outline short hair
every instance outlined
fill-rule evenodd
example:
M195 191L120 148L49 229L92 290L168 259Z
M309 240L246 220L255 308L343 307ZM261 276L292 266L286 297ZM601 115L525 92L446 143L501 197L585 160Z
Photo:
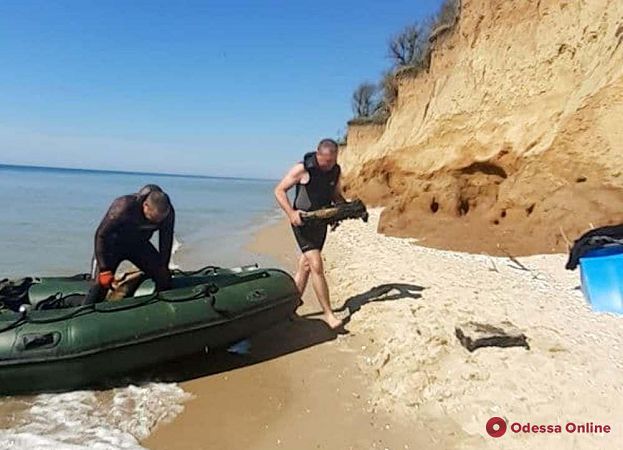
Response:
M150 193L154 191L156 191L163 192L161 187L155 184L148 184L144 186L138 191L138 195L142 197L142 196L146 196Z
M163 217L167 216L170 212L171 208L171 204L168 195L161 191L154 190L149 193L145 199L145 202L159 214Z
M328 138L325 138L320 141L317 147L318 152L322 149L329 149L335 152L338 150L338 145L336 141L332 139Z

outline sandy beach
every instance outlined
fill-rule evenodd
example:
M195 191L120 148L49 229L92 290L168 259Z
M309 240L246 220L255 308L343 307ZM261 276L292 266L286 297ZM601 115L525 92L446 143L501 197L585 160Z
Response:
M327 245L327 261L335 303L341 304L364 292L373 292L372 301L359 310L348 326L353 333L366 335L370 342L358 353L359 367L373 382L371 396L376 406L399 416L422 420L426 417L450 419L475 440L461 444L460 448L618 448L623 436L617 419L623 416L621 378L623 374L620 352L623 347L623 318L608 314L597 314L591 311L579 289L579 273L564 270L565 255L543 255L517 259L519 265L508 258L456 253L420 247L415 241L387 237L374 233L378 210L369 225L355 222L345 223ZM509 320L527 335L530 348L483 348L470 353L455 338L455 326L466 321L495 324ZM502 416L508 423L557 424L593 422L612 425L612 433L601 435L556 434L548 435L511 433L496 441L485 435L485 423L491 416ZM410 285L419 295L409 297L399 285ZM377 286L399 287L385 292Z
M366 374L359 369L359 349L366 345L367 337L362 334L336 335L323 322L316 318L319 308L310 286L297 313L301 316L250 339L250 355L217 354L204 362L212 366L209 375L182 383L182 388L194 397L185 404L185 409L173 422L160 425L142 444L151 449L173 450L180 449L381 449L390 448L395 449L451 447L459 430L441 427L433 431L431 424L407 421L375 406L369 392L371 384ZM287 222L279 222L260 229L248 248L261 259L271 258L275 264L291 270L297 255L296 246Z
M350 316L346 336L334 336L312 316L318 309L312 294L308 291L298 319L253 338L251 355L235 362L225 360L225 372L187 382L181 386L195 397L171 424L160 426L143 444L154 449L201 448L305 449L310 448L517 448L617 448L623 436L617 419L623 417L620 351L623 347L623 319L613 315L592 313L578 289L579 273L564 271L565 255L543 255L512 260L419 247L415 240L388 237L375 233L380 211L375 210L368 224L348 220L329 236L325 257L335 309ZM467 320L493 325L507 320L526 333L530 348L481 348L470 354L455 337L455 326ZM612 426L609 434L545 433L511 433L497 440L486 435L485 424L491 416L501 416L511 423L544 425L593 423ZM263 229L255 238L254 252L268 253L290 267L296 255L286 222Z

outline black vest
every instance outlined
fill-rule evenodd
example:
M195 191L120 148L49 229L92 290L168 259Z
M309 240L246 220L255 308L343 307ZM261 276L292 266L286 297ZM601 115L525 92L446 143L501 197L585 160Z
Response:
M307 211L311 211L330 206L332 202L341 171L341 167L337 164L329 171L324 171L319 168L314 151L305 155L302 163L309 174L309 180L307 184L298 183L296 186L296 194L294 202L294 208L298 210Z

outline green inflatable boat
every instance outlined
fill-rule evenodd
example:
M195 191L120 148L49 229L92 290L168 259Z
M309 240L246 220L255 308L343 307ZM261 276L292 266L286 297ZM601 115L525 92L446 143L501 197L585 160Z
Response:
M253 266L233 269L209 267L193 272L175 271L172 290L155 293L152 280L141 280L129 298L90 305L79 306L90 284L88 275L60 278L28 278L13 289L23 302L18 311L3 309L0 313L0 394L13 394L60 391L104 385L125 375L200 352L207 348L226 347L291 316L300 303L300 296L291 275L277 269L263 269Z

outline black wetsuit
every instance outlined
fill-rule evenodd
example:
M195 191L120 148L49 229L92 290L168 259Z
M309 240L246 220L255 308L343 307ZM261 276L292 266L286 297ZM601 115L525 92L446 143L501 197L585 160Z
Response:
M157 290L167 290L170 286L170 274L168 268L172 250L175 213L172 206L168 216L160 224L155 224L148 221L143 214L143 205L147 195L133 194L120 197L114 201L97 229L95 236L95 256L97 264L97 269L94 279L94 283L86 298L85 303L95 303L101 301L105 298L107 290L98 283L97 277L100 272L109 271L114 272L122 261L127 260L131 262L141 270L149 277L155 280ZM149 242L155 231L159 231L159 251Z
M323 208L331 205L334 199L336 187L340 177L341 169L337 163L330 171L324 171L319 168L315 152L312 152L305 155L302 163L309 174L309 181L305 184L298 183L296 186L296 193L294 203L294 209L304 211L311 211ZM313 250L322 250L326 238L327 230L327 225L320 223L311 223L300 226L292 226L295 238L302 252Z

